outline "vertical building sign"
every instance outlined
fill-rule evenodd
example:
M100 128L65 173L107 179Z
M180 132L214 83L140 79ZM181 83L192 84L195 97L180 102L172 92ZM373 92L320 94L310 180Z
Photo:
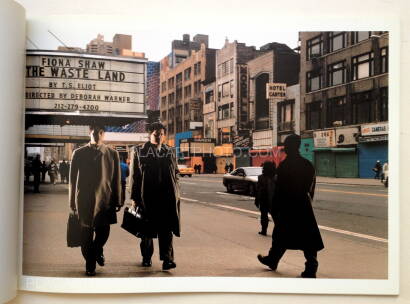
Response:
M247 65L238 65L239 90L238 99L238 117L239 127L240 129L247 128L249 108L248 89L248 74Z

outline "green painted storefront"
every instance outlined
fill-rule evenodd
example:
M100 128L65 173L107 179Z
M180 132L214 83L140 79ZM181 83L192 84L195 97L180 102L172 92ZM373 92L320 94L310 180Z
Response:
M317 176L332 177L350 178L354 178L359 177L358 162L358 156L355 148L317 148L314 150L314 154L316 173Z
M314 163L314 153L313 151L314 147L314 143L313 138L303 138L305 139L301 139L300 152L301 156L307 159L313 163Z

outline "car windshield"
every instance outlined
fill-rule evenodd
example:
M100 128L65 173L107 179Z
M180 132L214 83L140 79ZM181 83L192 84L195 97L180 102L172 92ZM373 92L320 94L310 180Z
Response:
M245 172L247 176L258 176L262 174L262 167L252 167L250 168L244 168Z
M178 165L179 170L180 169L184 169L188 167L185 165Z

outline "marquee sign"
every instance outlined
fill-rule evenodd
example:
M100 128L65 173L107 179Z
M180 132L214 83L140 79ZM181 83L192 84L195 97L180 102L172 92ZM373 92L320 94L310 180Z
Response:
M113 57L74 53L54 52L28 51L26 61L26 110L36 110L78 113L85 116L90 113L109 113L114 114L118 113L145 114L145 88L146 60L120 57Z

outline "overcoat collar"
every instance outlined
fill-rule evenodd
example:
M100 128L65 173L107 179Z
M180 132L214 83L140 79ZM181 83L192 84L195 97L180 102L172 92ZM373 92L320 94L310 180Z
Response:
M105 153L108 151L108 147L104 144L100 144L102 145L96 145L97 149L98 150L102 153L104 154ZM90 148L92 148L93 144L92 146L91 142L90 142L86 145Z

